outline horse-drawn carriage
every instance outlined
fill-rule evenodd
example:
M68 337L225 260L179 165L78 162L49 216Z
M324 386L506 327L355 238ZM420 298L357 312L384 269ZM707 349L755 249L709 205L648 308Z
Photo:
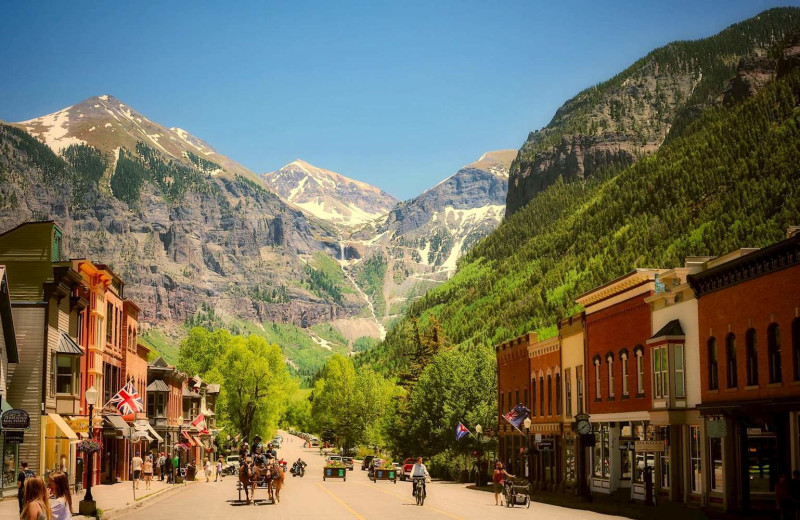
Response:
M271 503L280 502L280 491L284 482L285 474L280 464L276 460L267 461L263 459L253 462L249 459L239 467L239 478L237 482L238 500L242 501L241 494L244 490L247 503L257 503L256 493L256 489L265 489L267 493L267 500Z

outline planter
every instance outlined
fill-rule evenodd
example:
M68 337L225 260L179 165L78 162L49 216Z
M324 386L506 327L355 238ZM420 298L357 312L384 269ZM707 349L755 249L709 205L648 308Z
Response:
M341 479L346 482L347 471L346 467L328 466L323 467L323 482L327 479Z
M373 482L377 482L379 480L384 480L391 481L396 484L397 478L397 470L392 468L393 469L385 468L376 468L374 471Z

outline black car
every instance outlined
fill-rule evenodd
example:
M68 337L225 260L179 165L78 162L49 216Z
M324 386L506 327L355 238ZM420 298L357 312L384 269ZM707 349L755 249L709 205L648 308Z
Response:
M362 471L366 470L368 469L370 464L375 457L374 455L368 455L366 456L365 456L361 466Z

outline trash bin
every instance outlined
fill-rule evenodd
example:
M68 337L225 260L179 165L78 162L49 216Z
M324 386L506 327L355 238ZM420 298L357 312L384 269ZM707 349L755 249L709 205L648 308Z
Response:
M192 464L190 464L186 466L186 480L191 481L195 481L196 466Z

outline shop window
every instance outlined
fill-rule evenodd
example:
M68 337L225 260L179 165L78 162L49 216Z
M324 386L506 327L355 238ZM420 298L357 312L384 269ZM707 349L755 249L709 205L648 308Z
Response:
M750 328L746 333L746 359L747 381L747 386L758 386L758 367L757 342L756 329Z
M675 393L676 397L682 398L686 396L685 385L685 368L684 349L684 345L680 344L673 345L674 359L674 367Z
M81 359L77 356L59 355L57 358L56 383L56 394L76 395L80 386L79 380L80 374L79 363Z
M794 379L795 381L800 380L800 318L795 318L792 323L792 339L793 367Z
M727 378L727 388L734 388L738 386L737 366L736 347L736 338L733 333L729 333L726 338L726 356Z
M645 468L655 469L655 454L652 452L636 452L628 451L628 459L633 460L635 454L635 462L633 478L637 483L644 483L644 472ZM633 438L640 440L645 440L644 427L642 424L637 424L634 428ZM623 454L623 460L625 458Z
M564 437L565 468L564 469L564 477L566 485L573 485L576 480L576 469L575 446L575 437L571 435Z
M718 360L716 339L712 336L708 341L707 348L708 370L708 386L709 390L718 390Z
M671 454L670 439L670 426L662 426L658 428L658 435L659 439L664 441L665 445L665 449L663 452L659 452L659 469L660 473L659 477L661 488L668 489L671 487L670 467Z
M747 470L750 477L750 494L764 494L774 492L774 481L778 471L777 456L777 438L773 435L759 435L757 436L748 436L746 441L747 455Z
M600 359L597 355L594 360L595 374L595 399L600 401L601 397L601 391L600 368Z
M641 346L637 346L634 352L635 353L637 368L637 395L644 395L644 372L643 349Z
M622 393L623 397L629 396L628 379L629 381L629 371L628 356L627 351L623 351L620 355L621 364L622 372Z
M665 344L664 346L654 347L652 352L653 356L653 376L654 398L664 398L668 397L669 381L668 368L669 370L668 355L668 348Z
M614 396L614 360L613 355L609 354L606 359L607 363L608 375L608 398L613 400Z
M781 365L781 355L780 332L779 327L777 323L774 323L769 326L767 331L768 341L769 373L769 383L780 383L782 380Z
M702 475L700 427L698 426L690 426L689 450L690 464L690 489L692 493L702 493Z
M565 393L566 415L568 417L572 417L572 409L573 411L572 402L572 392L571 369L565 369Z
M593 456L592 466L593 468L593 476L599 478L609 478L610 462L609 458L610 450L609 442L610 444L608 425L607 423L594 425L595 444L592 452Z
M710 478L711 490L717 492L724 492L724 486L723 464L722 453L722 438L709 438L709 460L711 467L711 473Z

